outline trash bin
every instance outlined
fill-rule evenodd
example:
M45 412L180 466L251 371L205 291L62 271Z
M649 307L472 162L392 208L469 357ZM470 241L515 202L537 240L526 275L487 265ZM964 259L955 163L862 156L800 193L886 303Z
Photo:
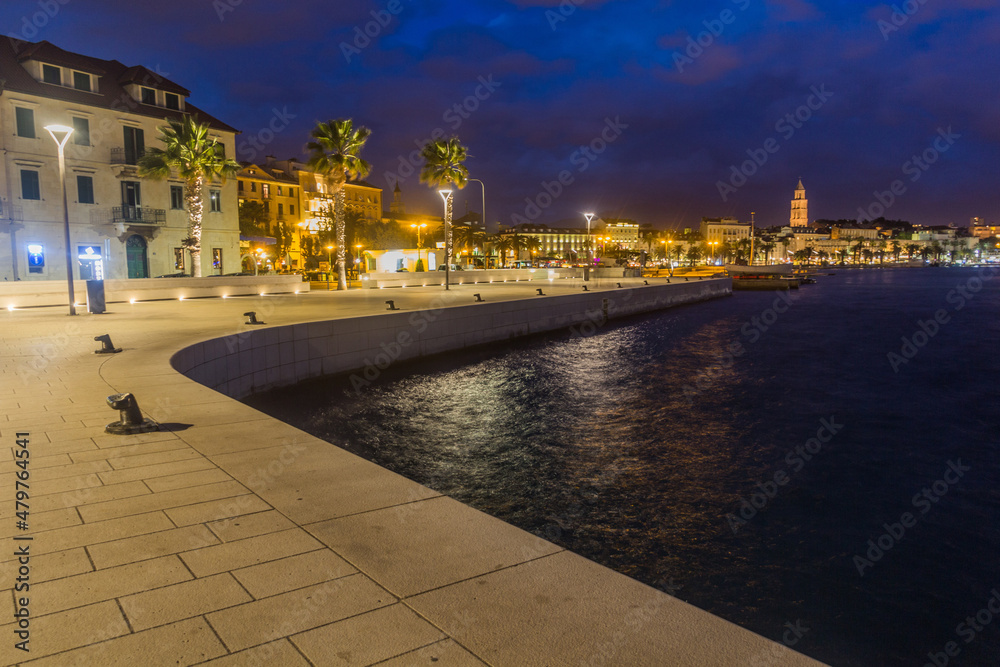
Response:
M87 302L88 312L94 314L101 314L106 312L106 308L104 284L104 280L86 280L87 294Z

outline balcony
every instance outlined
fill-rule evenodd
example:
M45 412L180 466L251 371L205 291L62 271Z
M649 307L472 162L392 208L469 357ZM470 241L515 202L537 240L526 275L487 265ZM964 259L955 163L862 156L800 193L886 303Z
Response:
M138 160L144 155L145 151L127 151L125 147L112 147L110 150L110 163L113 165L137 165Z
M145 225L149 226L164 225L166 222L166 210L147 207L131 206L118 206L112 208L112 222L116 224Z

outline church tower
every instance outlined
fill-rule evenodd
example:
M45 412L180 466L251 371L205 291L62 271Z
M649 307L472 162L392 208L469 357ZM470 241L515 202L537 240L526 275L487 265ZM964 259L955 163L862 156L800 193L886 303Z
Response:
M790 227L803 227L808 226L809 222L808 213L808 201L806 197L805 189L800 178L791 204Z
M390 205L390 214L405 215L405 207L403 202L401 190L397 180L393 194L393 199Z

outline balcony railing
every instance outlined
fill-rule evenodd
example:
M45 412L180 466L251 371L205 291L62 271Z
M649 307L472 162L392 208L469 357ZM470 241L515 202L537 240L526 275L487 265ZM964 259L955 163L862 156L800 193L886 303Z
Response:
M162 225L166 223L166 210L147 207L131 206L120 206L112 208L112 219L113 223L124 223L138 225Z
M138 160L142 157L145 151L128 151L123 147L112 147L110 150L110 163L113 165L137 165Z

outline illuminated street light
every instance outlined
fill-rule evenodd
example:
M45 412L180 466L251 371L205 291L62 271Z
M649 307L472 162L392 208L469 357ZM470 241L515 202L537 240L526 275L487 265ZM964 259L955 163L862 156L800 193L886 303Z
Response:
M595 215L594 213L583 213L587 221L587 262L584 273L584 281L589 281L589 274L592 263L591 232L591 222Z
M442 189L438 191L442 197L444 204L444 220L445 242L445 257L446 261L444 286L446 290L450 290L451 237L450 233L451 211L451 200L452 190L448 189Z
M49 125L44 127L58 146L58 160L63 202L66 262L69 304L69 314L74 317L76 314L72 264L71 243L68 210L67 190L65 176L65 161L64 148L75 129L62 125ZM62 136L61 140L57 134Z

